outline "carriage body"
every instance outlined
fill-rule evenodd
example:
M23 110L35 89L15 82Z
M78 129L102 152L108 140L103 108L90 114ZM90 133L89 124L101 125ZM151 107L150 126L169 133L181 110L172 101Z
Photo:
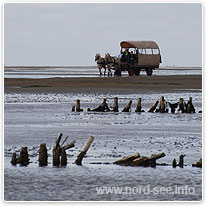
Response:
M129 75L139 75L139 74L141 70L145 70L148 76L152 75L153 71L155 68L159 68L159 66L161 62L161 56L159 47L156 42L152 41L122 41L120 44L122 50L127 48L130 52L133 51L134 56L134 60L131 62L125 61L121 61L120 68L121 66L121 71L128 71Z

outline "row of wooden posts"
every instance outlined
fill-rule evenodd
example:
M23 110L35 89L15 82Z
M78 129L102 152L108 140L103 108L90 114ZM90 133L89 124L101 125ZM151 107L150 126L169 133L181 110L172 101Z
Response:
M67 141L68 137L68 136L65 138L61 145L60 144L61 139L63 134L61 133L57 136L56 142L53 148L53 166L66 166L67 164L67 157L66 150L67 150L76 146L75 145L76 141L74 140L68 144L64 146L63 146L66 141ZM22 166L27 166L29 163L29 155L27 149L27 147L22 147L20 152L20 156L18 158L16 152L12 154L11 164L14 165L19 164ZM38 162L39 160L39 166L47 166L48 164L48 155L46 145L45 143L44 143L40 145L39 156ZM90 136L85 144L83 148L77 157L76 161L74 162L78 165L82 165L82 160L86 154L86 153L88 150L94 139L94 137L92 136Z
M163 95L160 98L160 101L157 100L151 107L148 111L149 112L156 112L165 113L169 112L169 108L168 110L167 105L168 104L171 109L171 113L175 113L175 112L178 107L178 112L179 111L183 113L195 113L195 109L193 104L192 103L192 97L189 97L187 104L182 97L181 99L180 97L179 102L174 103L166 102ZM105 102L108 100L104 99L103 100L102 104L96 108L92 109L88 108L87 111L104 112L111 112L109 111L115 112L119 112L118 102L118 98L116 97L114 97L114 102L113 107L109 108L108 104ZM75 112L82 112L83 110L80 106L80 101L78 98L76 101L76 105L72 106L72 111ZM135 112L145 112L142 108L141 102L141 98L138 98L137 102L137 106L135 110ZM123 108L122 112L130 112L131 110L132 100L130 100L127 105ZM157 107L159 103L159 108L157 108ZM201 112L202 111L198 112L201 113Z
M149 157L142 156L141 157L139 153L135 153L135 154L130 155L123 158L112 163L115 164L127 166L147 166L156 167L157 163L156 164L156 160L166 156L164 153L154 154ZM67 164L67 157L66 150L70 149L70 148L74 147L76 142L74 140L68 144L64 146L63 146L66 141L67 141L68 137L68 136L65 138L61 145L60 144L61 139L63 134L61 133L60 133L57 138L55 144L53 148L53 166L59 167L60 166L66 166ZM29 155L27 149L27 147L22 147L20 152L20 156L18 158L16 152L12 154L11 164L14 165L19 164L22 166L27 166L29 163ZM94 136L90 136L79 154L74 162L78 165L82 165L82 161L86 154L89 148L94 140ZM45 143L40 145L39 156L39 165L40 167L49 165L48 164L48 155L46 145ZM179 163L177 165L176 159L173 160L172 165L173 167L180 166L178 167L183 167L184 163L184 159L183 159L185 155L180 155L179 159ZM202 159L199 160L199 161L193 164L192 165L192 166L197 167L202 167ZM166 165L168 164L163 164Z

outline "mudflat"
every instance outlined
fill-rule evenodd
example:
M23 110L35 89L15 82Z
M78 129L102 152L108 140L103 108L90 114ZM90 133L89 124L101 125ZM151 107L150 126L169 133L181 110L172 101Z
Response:
M202 85L202 75L176 75L172 76L145 76L123 77L95 77L87 78L83 77L77 78L47 78L41 79L11 78L4 78L4 93L12 92L19 93L25 92L32 93L58 93L56 92L65 93L139 93L172 92L181 92L191 90L200 90L201 93Z

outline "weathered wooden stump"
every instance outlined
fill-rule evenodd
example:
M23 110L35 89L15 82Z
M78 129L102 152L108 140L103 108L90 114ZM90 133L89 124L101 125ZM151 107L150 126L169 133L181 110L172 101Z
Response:
M72 108L72 112L75 112L75 106L73 104Z
M160 101L159 112L161 113L165 113L166 109L165 103L164 96L162 96L160 97Z
M78 165L82 165L82 159L83 159L85 155L92 143L94 139L94 137L92 136L90 136L87 141L85 145L80 153L77 157L76 161L74 162Z
M156 108L159 102L160 101L156 101L149 110L148 112L154 112L154 111Z
M186 113L195 113L195 109L192 103L192 97L189 97L188 104L187 102L186 109Z
M106 102L108 100L104 99L103 100L102 104L98 107L94 109L92 109L88 108L87 111L93 111L102 112L106 112L110 111L110 110Z
M66 166L67 164L67 156L66 152L64 148L61 148L61 166Z
M18 163L22 166L27 166L29 163L29 159L30 161L28 151L27 152L27 147L22 147L20 153L20 157L17 158L17 163Z
M14 165L18 164L17 163L17 161L16 152L12 154L11 164Z
M123 112L129 112L131 108L132 100L130 100L126 107L121 111Z
M201 159L197 162L193 164L192 163L192 167L198 167L202 168L202 158L199 158Z
M61 133L60 133L57 138L56 141L56 145L55 143L54 149L56 149L60 148L60 145L59 144L61 140L61 138L63 134Z
M186 156L181 154L179 157L179 162L178 166L181 167L185 166L184 165L184 157Z
M165 156L165 154L164 153L154 154L149 157L142 156L141 157L139 153L135 153L135 154L130 155L123 158L114 162L114 164L124 165L129 166L127 165L132 166L148 166L155 167L156 165L156 160L161 158Z
M160 154L156 154L150 155L152 156L148 158L149 162L149 165L152 166L156 166L156 160L161 158L165 156L167 156L163 153L158 153Z
M60 164L60 160L61 150L60 152L61 148L59 144L61 140L61 138L63 134L61 133L60 133L56 140L56 143L54 147L53 148L53 166L57 166L57 168Z
M118 107L118 98L116 97L114 97L114 101L113 110L115 112L119 112Z
M149 157L145 157L143 156L139 158L133 160L132 162L134 166L150 166L155 167L156 165L156 160L161 158L165 156L165 154L164 153L160 153L158 154L154 154Z
M135 153L135 154L130 155L123 158L114 162L113 164L131 164L131 162L135 159L140 157L140 154L139 153Z
M62 149L66 150L69 149L73 147L75 147L75 145L76 141L74 139L72 142L62 147Z
M174 167L174 169L177 165L176 159L174 159L172 163L172 167Z
M80 100L78 98L76 101L76 112L82 112L84 110L80 108Z
M56 149L54 146L53 151L53 166L54 166L58 167L60 164L60 157L61 153L60 155L60 149Z
M137 158L132 161L132 164L135 166L149 166L149 164L148 157L142 156L138 158Z
M182 98L180 98L179 103L179 109L177 109L183 113L185 113L186 109L184 99Z
M137 102L137 106L135 112L142 112L141 102L141 98L138 98Z
M48 157L46 145L45 143L40 145L39 158L39 166L47 166L48 164Z

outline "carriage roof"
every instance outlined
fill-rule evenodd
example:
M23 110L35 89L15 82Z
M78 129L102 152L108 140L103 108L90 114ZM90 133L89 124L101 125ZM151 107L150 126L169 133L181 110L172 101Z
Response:
M156 42L152 41L122 41L120 44L121 48L130 48L145 49L159 49L159 48Z

